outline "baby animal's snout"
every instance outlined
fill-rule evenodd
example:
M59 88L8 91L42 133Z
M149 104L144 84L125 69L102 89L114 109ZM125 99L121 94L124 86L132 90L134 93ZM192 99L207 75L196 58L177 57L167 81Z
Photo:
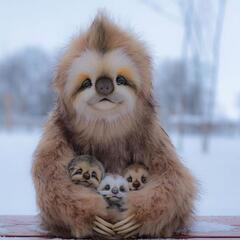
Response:
M90 178L90 174L87 172L86 171L83 175L84 179L89 180Z
M113 187L112 190L113 195L114 194L118 194L119 191L117 187Z
M136 180L137 181L134 181L132 185L133 185L133 187L137 189L138 188L140 187L140 182Z

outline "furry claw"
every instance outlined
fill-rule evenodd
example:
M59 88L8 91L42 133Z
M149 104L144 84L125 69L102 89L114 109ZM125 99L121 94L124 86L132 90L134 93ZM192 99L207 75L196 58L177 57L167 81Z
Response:
M130 222L135 216L135 214L132 215L125 219L113 225L113 230L117 229L122 226Z
M132 225L132 226L120 231L117 231L117 234L124 235L122 234L127 234L137 229L142 225L140 224L134 224L136 225Z
M104 231L96 227L93 227L93 230L96 232L109 237L112 237L112 235L107 233Z
M94 221L94 223L95 227L96 227L105 232L112 235L115 235L115 232L111 229L100 223L96 221Z
M122 231L126 229L131 227L137 223L135 220L133 220L129 222L128 223L116 228L114 228L114 232L115 231L117 232Z
M122 235L125 237L123 238L128 238L137 234L138 233L138 229L142 224L137 223L137 221L135 219L135 215L131 215L131 216L113 225L113 229L117 234Z
M128 234L124 236L124 239L130 238L134 238L138 233L138 230L134 231L133 231Z
M93 225L93 230L96 232L105 236L111 237L116 234L115 233L112 229L113 227L113 225L112 224L97 216L95 216L95 221L93 223L94 227Z
M113 227L114 225L97 216L95 216L95 220L101 224L111 229L113 229Z

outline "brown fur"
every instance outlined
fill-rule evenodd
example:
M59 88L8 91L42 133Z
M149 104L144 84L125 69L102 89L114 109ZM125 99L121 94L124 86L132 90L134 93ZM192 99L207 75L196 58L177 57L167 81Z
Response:
M100 195L82 186L77 186L70 181L66 169L69 162L76 154L91 154L96 156L102 163L107 172L119 173L130 164L142 161L147 166L152 177L150 181L143 189L129 193L128 200L128 214L135 213L139 222L144 223L140 229L140 235L161 236L170 236L176 231L187 226L190 222L193 210L193 203L196 192L195 182L188 170L181 163L168 137L160 126L156 116L151 91L151 61L142 43L129 34L120 29L105 17L97 16L89 30L73 40L63 57L59 65L57 75L54 83L57 90L58 98L56 105L46 124L43 135L35 153L33 168L33 176L37 197L37 202L41 212L41 216L44 224L51 232L57 235L68 233L75 237L81 237L88 236L93 234L91 229L94 216L98 215L104 218L107 214L105 201ZM122 48L134 62L137 66L142 79L141 88L137 89L137 107L132 115L123 117L112 125L102 121L91 125L80 121L76 124L76 114L73 110L71 99L67 99L64 93L64 89L66 81L66 73L74 58L80 55L87 48L94 49L103 53L116 48Z

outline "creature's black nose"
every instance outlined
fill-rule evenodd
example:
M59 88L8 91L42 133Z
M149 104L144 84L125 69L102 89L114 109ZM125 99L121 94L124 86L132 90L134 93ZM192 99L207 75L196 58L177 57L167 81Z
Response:
M114 194L118 194L119 191L117 187L113 187L115 188L112 188L112 193Z
M83 177L84 179L89 180L90 178L90 174L88 172L84 172Z
M99 93L101 95L106 95L104 96L111 94L113 92L114 88L114 87L113 83L111 79L105 76L101 76L103 77L99 77L96 82L96 85L95 85L97 93Z
M133 185L133 187L137 189L138 188L140 187L140 182L137 180L135 180L132 185Z

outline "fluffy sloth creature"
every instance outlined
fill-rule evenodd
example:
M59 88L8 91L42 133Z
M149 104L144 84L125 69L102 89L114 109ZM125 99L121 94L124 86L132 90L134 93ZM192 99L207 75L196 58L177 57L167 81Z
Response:
M161 127L157 117L152 92L152 66L150 57L143 43L130 33L120 28L100 13L95 19L87 31L74 38L68 46L59 63L54 83L57 95L56 105L49 117L40 141L35 152L32 172L36 191L37 202L43 224L51 233L60 236L64 234L74 237L94 236L93 223L96 219L107 219L107 204L102 196L88 188L75 184L70 180L66 170L69 161L76 155L85 154L93 155L102 162L106 171L119 174L128 166L133 163L143 162L148 168L151 179L140 191L129 191L127 199L127 210L122 220L114 225L113 229L129 226L140 236L144 235L169 237L179 230L188 227L191 222L196 194L196 186L195 181L187 168L181 163L169 138Z
M129 190L128 184L127 180L123 177L117 174L106 174L106 175L101 182L98 188L98 193L102 195L106 201L108 205L108 216L107 220L111 222L111 223L115 223L120 220L121 220L122 216L122 212L126 210L125 207L127 197L127 193ZM102 232L101 227L101 225L97 224L98 225L93 228L97 233L99 233L103 234L109 237L116 237L120 235L121 233L116 227L116 231L113 225L108 227L111 229L107 229L107 232Z
M108 207L111 208L117 207L120 211L123 211L125 209L122 209L124 202L126 198L126 194L129 190L127 181L121 176L119 175L107 174L101 182L98 188L98 192L103 196L108 203Z
M94 156L88 155L80 155L71 160L68 166L68 171L71 181L75 183L75 184L79 184L92 189L102 195L106 201L108 205L108 221L115 222L121 219L121 212L125 210L124 207L126 199L126 194L129 190L128 184L127 180L123 177L119 175L113 174L106 174L102 164ZM117 234L112 230L113 225L105 232L101 230L102 224L101 226L96 220L93 229L96 233L99 233L109 237L113 237Z
M125 169L123 173L124 178L127 180L129 189L130 191L134 191L142 189L147 182L149 177L148 169L147 168L144 164L140 163L136 163L132 164Z
M71 160L69 164L68 165L68 172L71 179L75 184L79 184L83 185L87 187L90 187L94 189L97 189L104 176L105 172L103 165L93 156L89 155L80 155Z

